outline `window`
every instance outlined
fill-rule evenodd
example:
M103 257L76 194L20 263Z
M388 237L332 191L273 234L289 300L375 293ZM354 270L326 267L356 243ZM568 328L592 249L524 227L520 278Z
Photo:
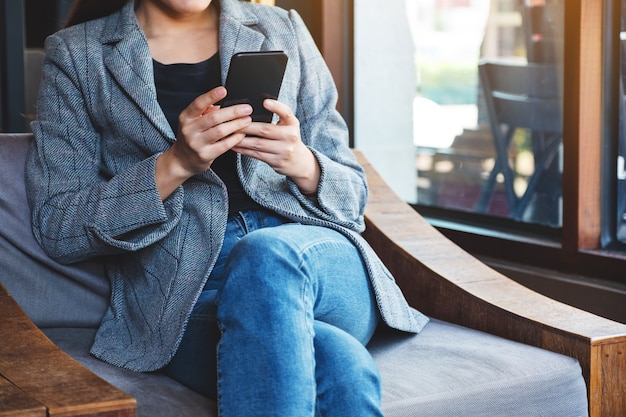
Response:
M365 0L355 2L357 19L355 80L357 84L357 104L365 102L369 108L357 113L357 130L373 135L384 120L398 120L397 114L406 110L405 96L397 90L399 81L411 96L412 142L401 147L414 154L413 168L416 172L409 184L416 195L406 192L407 200L421 205L515 220L557 228L562 224L562 199L561 186L562 164L561 99L563 34L563 3L553 1L485 0L408 0L385 6L385 11ZM396 118L377 117L371 113L371 104L375 99L371 82L358 83L361 77L366 80L376 77L375 71L395 84L385 89L388 96L395 90L398 97L387 97L381 103L392 108ZM505 63L519 67L517 81L528 77L529 86L521 86L514 101L502 102L511 91L495 91L497 78L509 74L487 64ZM407 138L407 133L387 134L381 130L379 141L390 141L400 136ZM504 119L508 106L516 106L511 115L517 124ZM390 67L366 64L379 58ZM385 30L371 30L372 24L384 25ZM534 84L537 96L527 96ZM385 126L385 131L400 128Z
M576 304L585 308L591 284L626 294L626 251L617 238L621 229L626 237L626 227L620 221L626 202L626 185L626 175L617 164L618 90L610 85L619 50L612 45L619 37L622 0L408 0L381 5L373 0L354 0L354 126L355 146L362 150L391 186L433 224L461 246L512 276L532 265L535 281L536 289L554 293L576 292ZM485 60L505 61L522 66L548 65L552 69L539 81L553 85L559 103L550 105L547 119L561 118L559 131L548 130L543 141L536 138L538 128L522 128L513 133L505 157L512 172L511 187L517 200L507 197L506 177L501 168L495 175L494 187L484 211L476 210L497 159L493 125L478 64ZM520 200L538 169L542 171L526 207L515 217L510 206ZM549 156L539 160L542 150L536 146L549 144ZM556 274L567 274L567 279L555 278Z

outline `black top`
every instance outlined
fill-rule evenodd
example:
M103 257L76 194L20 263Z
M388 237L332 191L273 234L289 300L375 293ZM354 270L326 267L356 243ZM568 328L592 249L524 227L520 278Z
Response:
M178 118L180 113L197 97L222 84L219 54L216 54L207 60L196 64L173 64L167 65L154 61L154 75L158 101L173 131L178 134ZM229 197L229 215L245 210L261 208L244 191L237 174L236 163L236 152L228 151L214 161L211 167L226 185Z

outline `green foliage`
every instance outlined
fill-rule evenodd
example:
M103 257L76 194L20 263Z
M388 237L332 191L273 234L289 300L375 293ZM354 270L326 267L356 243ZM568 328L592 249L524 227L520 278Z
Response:
M418 93L422 96L432 100L441 105L462 104L475 104L477 99L478 78L477 65L465 65L454 63L427 60L417 67L419 80L418 85Z

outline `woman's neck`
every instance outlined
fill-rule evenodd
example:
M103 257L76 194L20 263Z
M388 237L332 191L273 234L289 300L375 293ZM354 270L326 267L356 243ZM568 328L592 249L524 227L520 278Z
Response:
M165 64L178 63L194 63L203 61L214 55L219 49L219 12L213 2L204 10L176 10L164 7L160 3L143 0L136 10L137 19L147 38L153 58L158 61Z

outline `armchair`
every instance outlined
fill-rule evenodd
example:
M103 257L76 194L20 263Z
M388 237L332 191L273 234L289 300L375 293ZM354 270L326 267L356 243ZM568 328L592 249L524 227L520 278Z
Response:
M371 191L366 213L367 231L364 235L396 277L411 304L433 318L421 334L412 336L381 327L368 347L379 366L383 383L383 405L386 416L443 415L483 416L555 416L621 416L626 409L626 326L557 302L524 288L480 262L445 238L389 189L360 152L355 153L367 171ZM67 267L56 264L43 254L30 235L29 213L23 182L23 164L31 135L0 134L0 335L0 416L175 416L215 416L213 403L158 373L140 374L110 366L88 355L89 345L108 295L106 281L96 262Z

